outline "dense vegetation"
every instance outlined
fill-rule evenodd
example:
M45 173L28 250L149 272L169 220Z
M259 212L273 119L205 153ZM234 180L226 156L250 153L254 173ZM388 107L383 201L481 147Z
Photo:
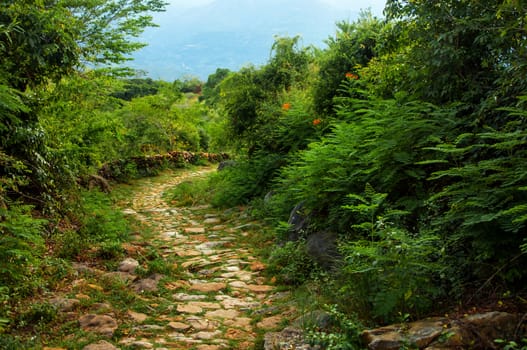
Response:
M223 191L216 193L216 202L230 205L252 201L263 216L275 222L283 245L270 255L284 282L310 285L318 280L328 286L327 300L349 315L357 313L362 320L385 322L421 316L473 300L492 300L525 291L526 233L525 150L526 54L525 4L513 1L445 2L435 5L427 1L387 1L385 21L366 14L353 23L338 23L336 36L328 39L326 50L299 49L296 38L277 38L269 64L259 68L250 67L229 75L214 89L222 98L210 100L228 119L228 130L233 133L242 156L237 165L219 175Z
M0 332L15 326L19 300L58 281L66 261L83 253L83 247L99 245L98 254L115 254L128 233L121 217L94 207L94 201L104 201L104 196L83 191L79 186L105 163L122 159L122 180L138 172L126 159L178 150L235 152L238 159L212 178L214 204L222 207L251 203L255 213L276 226L278 246L270 254L271 271L284 282L317 291L345 330L356 317L366 323L382 323L427 315L459 303L487 298L512 298L525 292L527 245L527 181L526 124L527 116L526 5L519 1L440 2L387 0L385 21L364 13L354 23L338 22L336 36L328 38L326 49L300 48L298 37L277 37L267 65L246 67L236 72L219 68L203 85L195 79L170 83L135 77L128 70L113 68L127 60L128 54L142 45L130 39L152 24L147 12L163 10L163 3L156 1L5 1L0 8ZM337 348L350 348L356 334L348 329L339 336L314 335L315 340Z

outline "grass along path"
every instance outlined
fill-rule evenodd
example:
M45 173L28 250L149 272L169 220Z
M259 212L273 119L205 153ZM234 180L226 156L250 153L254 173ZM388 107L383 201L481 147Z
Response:
M167 173L158 177L139 180L133 186L138 189L122 208L124 213L137 220L142 233L137 233L127 248L129 257L118 268L121 277L132 272L128 286L134 294L129 307L119 322L119 329L112 338L114 344L122 348L191 349L203 350L226 349L249 349L261 347L261 339L264 332L278 328L293 311L283 301L288 297L287 293L277 291L261 274L265 267L254 255L252 244L257 239L259 225L251 221L241 208L235 208L225 211L219 211L207 205L184 207L175 207L165 202L162 194L181 183L194 180L206 175L213 168L200 168L176 173Z

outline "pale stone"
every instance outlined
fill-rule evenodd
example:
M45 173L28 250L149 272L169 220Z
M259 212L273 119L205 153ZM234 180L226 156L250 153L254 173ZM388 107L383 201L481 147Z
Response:
M247 331L239 329L235 329L231 328L226 331L225 336L227 339L236 340L252 340L254 339L254 335L247 332Z
M202 308L196 305L182 304L181 304L177 306L177 311L181 313L185 313L194 314L200 313L204 310Z
M228 310L219 309L219 310L210 311L205 314L206 317L215 318L229 319L233 319L239 316L239 312L237 311L232 309Z
M197 350L218 350L224 348L219 345L203 344L196 347Z
M126 313L136 322L141 323L145 321L148 317L148 315L141 313L135 312L130 310Z
M202 253L200 251L194 250L180 250L176 252L177 255L181 257L185 257L200 256Z
M193 290L201 292L217 292L227 287L226 283L220 282L212 282L210 283L201 283L195 284L190 287L191 290Z
M132 328L135 330L139 330L149 332L156 332L161 331L165 329L165 327L157 325L158 324L144 324L146 325L139 326Z
M176 293L178 294L174 294L173 297L176 301L193 301L206 299L208 297L205 295L193 295L182 293Z
M279 315L275 315L277 316L273 316L266 318L262 319L261 321L257 323L257 327L264 330L271 330L276 328L279 326L283 319L283 317Z
M252 320L251 318L243 317L238 317L231 320L226 320L224 321L224 325L231 327L235 327L244 329L248 329L251 325Z
M191 327L198 331L211 330L217 329L218 323L217 321L202 318L198 318L194 317L195 318L187 318L186 321L187 322L191 325Z
M237 266L227 266L227 267L223 269L228 272L239 272L240 270L241 269Z
M260 304L259 302L240 300L242 299L232 298L231 298L221 301L221 303L225 309L232 309L237 308L246 309L250 309L258 307Z
M168 327L169 327L174 330L179 331L186 331L191 328L191 326L187 324L180 322L175 322L173 321L168 323Z
M187 227L189 228L184 228L184 232L186 233L193 234L205 233L205 228L201 227Z
M265 270L266 266L263 263L256 261L250 265L250 270L254 272L258 271L262 271Z
M142 340L140 341L135 341L129 345L134 348L147 349L153 349L154 347L154 345L147 341Z
M247 289L255 293L265 293L273 290L274 288L273 286L265 285L247 285Z
M234 288L237 288L248 289L248 286L245 282L241 281L232 281L234 282L230 282L229 285Z
M191 305L206 309L219 309L222 307L218 304L213 302L206 302L192 301L188 303Z
M205 219L203 222L203 223L208 225L217 224L221 223L221 219L212 217L212 218Z
M209 340L214 339L219 335L222 333L220 331L216 331L208 332L202 331L194 334L193 333L193 337L197 338L195 339L205 340Z

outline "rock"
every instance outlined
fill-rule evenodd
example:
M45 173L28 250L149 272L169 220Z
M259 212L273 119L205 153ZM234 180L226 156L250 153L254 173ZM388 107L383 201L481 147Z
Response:
M154 347L155 346L151 343L146 341L140 340L142 341L135 341L130 344L130 345L132 348L146 349L153 349Z
M225 348L219 345L202 344L202 345L197 346L196 350L214 350L225 349Z
M178 294L174 294L173 297L176 301L194 301L206 299L208 297L205 295L191 295L183 293L176 293Z
M273 316L262 319L261 321L257 323L257 327L264 330L271 330L277 328L282 321L283 317L279 315L275 315L277 316Z
M80 301L77 299L71 299L65 298L58 297L50 299L50 304L54 306L58 311L63 312L68 312L73 311L76 307L80 305Z
M129 310L127 313L130 318L136 322L139 323L143 323L148 317L148 315L141 313L136 312Z
M184 228L184 232L187 233L194 234L205 233L205 228L201 227L186 227L188 228Z
M132 258L128 258L124 260L119 264L118 271L133 274L135 271L138 266L139 268L139 262L136 260Z
M253 261L255 262L251 263L250 268L251 271L256 272L265 270L266 267L265 264L262 263L257 261Z
M146 324L148 325L143 325L136 327L134 327L134 330L139 330L149 332L154 332L163 331L165 328L162 326L158 325Z
M185 320L190 324L191 327L197 331L213 330L217 328L218 324L218 322L213 320L204 319L199 317L190 317Z
M79 320L80 327L85 331L90 332L97 333L109 337L113 336L113 334L118 327L117 321L113 318L107 315L103 315L87 314L89 315L82 316Z
M182 332L186 331L191 328L191 326L187 324L180 322L175 322L173 321L168 323L168 327L172 329L177 331Z
M93 310L92 312L100 314L103 313L107 313L112 311L112 307L110 304L106 303L95 303L91 305L91 310Z
M202 308L196 305L182 304L181 304L177 306L177 311L181 313L196 314L200 313L204 310Z
M518 325L518 316L509 313L496 311L494 312L489 312L481 314L470 315L465 317L461 320L462 324L466 324L477 329L480 337L484 340L493 344L494 339L514 339L514 334Z
M307 215L303 214L304 202L301 202L295 206L292 210L288 219L288 223L291 227L288 239L290 241L295 241L304 236L307 229L309 221Z
M279 332L266 333L264 337L264 350L284 350L288 349L307 350L318 350L321 348L318 346L312 346L306 343L302 329L291 327L286 327L283 331Z
M198 283L191 285L190 289L193 290L201 292L217 292L227 287L227 284L223 282L212 282L208 283Z
M406 346L429 350L436 349L450 349L467 348L482 349L495 348L494 340L499 338L504 339L514 339L515 332L518 324L518 316L503 312L490 312L481 314L470 315L458 320L450 320L443 318L432 318L405 324L393 325L364 331L362 336L369 349L378 350L394 350Z
M252 319L247 317L237 317L237 318L230 320L226 320L224 321L224 325L231 327L235 327L243 329L250 329L251 325Z
M447 320L443 318L431 318L402 325L400 324L383 327L372 330L365 330L362 334L363 339L370 349L375 350L397 350L406 345L414 347L423 348L429 345L438 337L442 334Z
M221 219L220 218L212 217L204 220L203 223L208 225L219 224L221 223Z
M217 330L215 331L208 332L202 331L197 333L193 335L194 338L202 340L209 340L217 338L217 336L221 334L221 332Z
M255 293L265 293L273 290L274 288L273 286L265 285L258 285L253 284L249 285L246 285L246 288Z
M219 310L210 311L205 314L205 317L210 318L233 319L236 318L240 315L238 311L232 309L228 310L219 309Z
M137 281L132 284L132 288L135 292L140 293L147 291L145 292L150 292L157 291L158 289L158 285L159 281L165 276L158 274L154 274L146 279L142 279Z
M341 258L341 255L339 254L336 242L337 240L337 235L326 231L321 232L317 232L309 235L306 242L306 248L309 255L318 265L327 270L334 266Z
M82 350L117 350L121 349L114 346L114 345L104 340L102 340L95 343L84 346Z

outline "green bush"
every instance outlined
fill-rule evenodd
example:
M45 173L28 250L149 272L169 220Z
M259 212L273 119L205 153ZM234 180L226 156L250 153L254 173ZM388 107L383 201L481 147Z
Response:
M215 190L212 200L212 204L220 207L232 207L238 205L246 204L254 198L263 198L270 188L270 180L276 176L277 170L282 164L283 160L281 156L276 154L259 154L249 159L239 160L232 166L227 167L213 175L211 179L211 183Z
M130 230L125 215L113 208L110 197L108 195L98 191L84 191L81 195L81 220L82 226L79 232L82 236L87 238L91 242L100 244L106 242L122 242L128 237Z
M17 203L8 203L8 207L0 205L0 285L10 287L10 293L24 294L30 292L36 287L35 282L34 273L39 267L42 256L44 252L44 246L43 233L45 228L46 220L32 217L32 206Z
M212 195L212 190L208 179L193 179L195 180L184 181L168 191L163 195L166 202L179 206L193 206L206 203Z
M315 276L319 270L307 251L306 242L302 240L293 242L293 241L286 242L283 246L277 247L272 251L268 259L269 261L269 265L268 272L275 275L283 283L295 285L300 285Z
M355 350L364 349L361 338L361 333L364 327L354 314L350 315L339 311L337 305L326 305L325 310L330 317L331 328L322 330L316 329L312 329L307 332L307 338L311 344L320 346L328 350Z

